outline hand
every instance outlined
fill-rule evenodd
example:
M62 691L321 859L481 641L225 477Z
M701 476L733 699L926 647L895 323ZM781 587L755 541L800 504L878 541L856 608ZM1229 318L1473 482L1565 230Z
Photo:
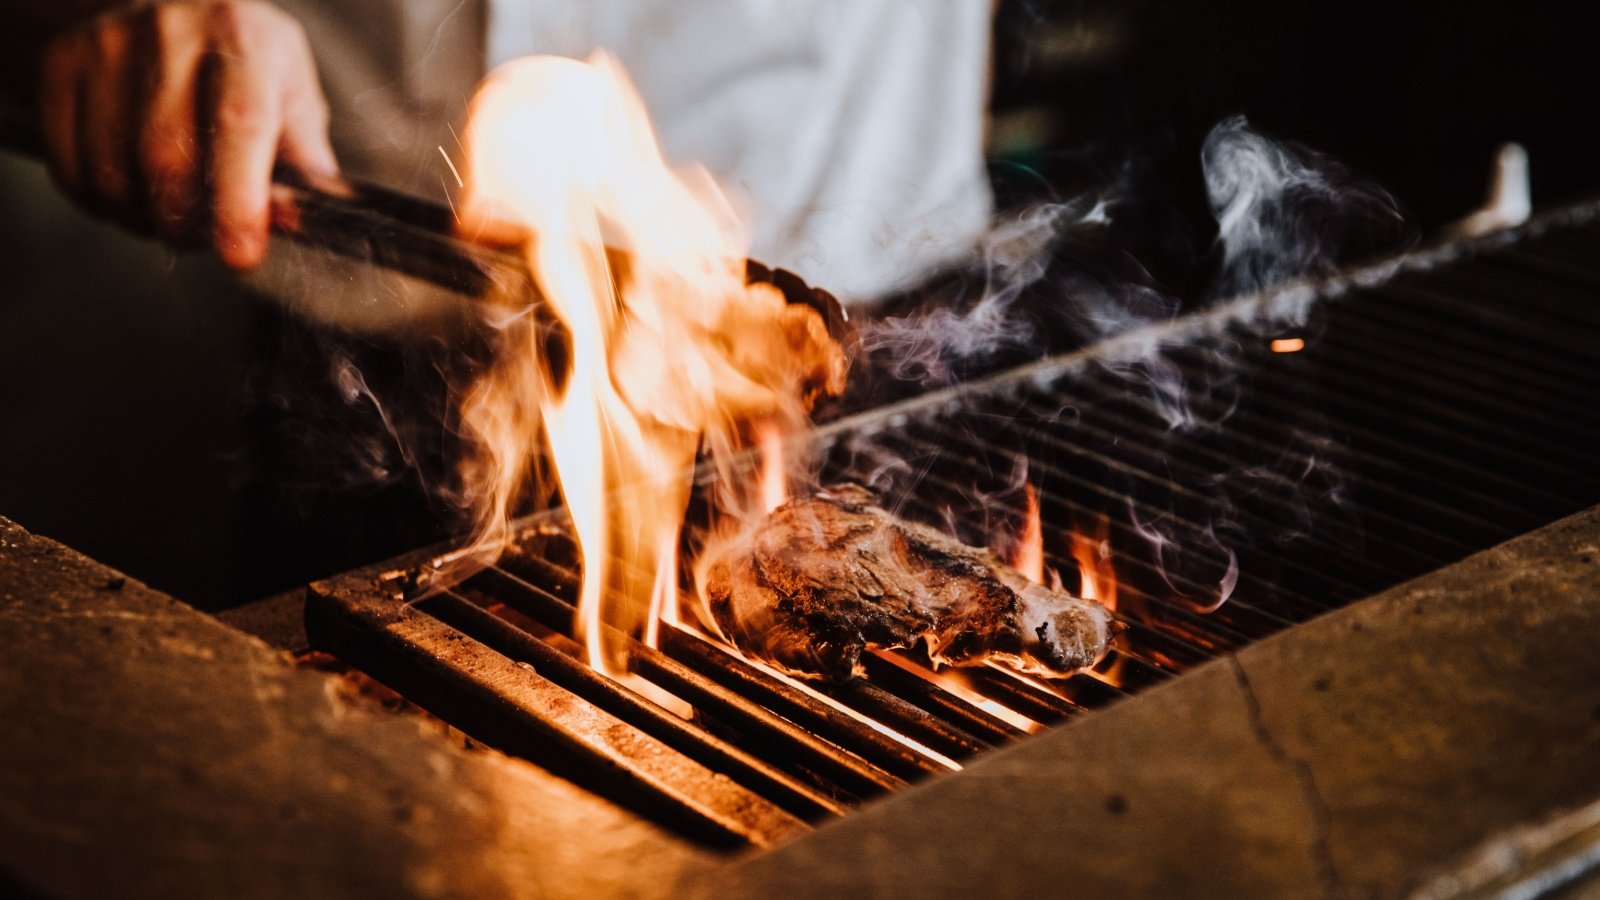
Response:
M98 17L50 42L43 56L40 103L44 140L53 174L65 191L89 208L143 231L154 231L176 246L211 245L228 265L242 271L260 264L268 243L270 174L278 161L318 178L336 175L337 165L327 137L328 112L304 30L290 15L262 0L162 0Z

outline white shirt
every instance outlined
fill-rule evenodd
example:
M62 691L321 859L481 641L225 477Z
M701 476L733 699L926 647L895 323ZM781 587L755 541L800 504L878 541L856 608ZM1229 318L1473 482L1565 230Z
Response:
M992 207L982 157L991 0L277 0L305 21L332 107L334 145L348 169L396 187L439 197L447 187L448 171L438 150L460 153L448 128L465 107L467 93L486 68L523 54L554 54L581 59L602 48L620 60L644 98L672 163L702 163L748 214L753 258L789 269L849 302L865 302L969 253Z

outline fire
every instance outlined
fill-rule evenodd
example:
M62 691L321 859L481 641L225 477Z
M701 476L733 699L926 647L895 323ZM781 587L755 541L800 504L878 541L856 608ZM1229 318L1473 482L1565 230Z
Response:
M782 429L770 423L761 423L756 429L761 457L761 489L762 511L770 513L788 499L787 472L783 444L784 435Z
M1085 533L1075 529L1072 534L1071 553L1078 567L1080 576L1080 596L1084 599L1098 602L1112 612L1116 612L1118 584L1112 562L1108 521L1101 517L1092 532Z
M519 236L542 303L508 295L490 308L497 341L494 360L463 398L462 423L475 448L463 471L463 486L476 514L469 564L487 565L509 541L511 516L528 500L564 499L584 562L577 629L592 665L615 676L626 669L625 653L607 629L653 641L661 620L676 621L679 535L698 451L705 448L716 463L731 459L758 420L779 437L804 425L809 393L843 381L844 358L815 311L787 304L779 289L745 283L746 228L704 170L675 170L663 159L642 101L614 59L599 53L584 62L547 56L517 60L492 72L473 100L466 134L462 228L473 235ZM758 490L733 478L731 465L720 465L719 502L756 507ZM539 463L548 444L549 466Z
M1097 602L1114 612L1117 607L1117 581L1112 561L1109 537L1109 522L1102 516L1090 532L1074 529L1071 535L1071 554L1078 567L1080 576L1079 597ZM1024 483L1025 506L1022 527L1015 540L1009 561L1010 565L1034 583L1047 585L1059 591L1062 579L1055 570L1046 568L1040 506L1036 489L1031 483Z
M1025 485L1025 505L1023 527L1017 538L1010 564L1035 584L1045 584L1045 563L1040 508L1036 490L1030 483Z
M1305 347L1305 343L1304 338L1292 337L1272 340L1269 345L1272 352L1279 353L1292 353L1302 351Z

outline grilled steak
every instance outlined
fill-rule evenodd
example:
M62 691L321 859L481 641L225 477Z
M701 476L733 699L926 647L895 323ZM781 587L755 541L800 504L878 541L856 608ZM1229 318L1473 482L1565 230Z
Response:
M1024 672L1062 675L1093 664L1109 639L1110 614L1101 606L1033 583L986 550L969 547L925 525L899 520L877 506L873 494L858 486L845 484L788 501L755 528L709 549L702 568L704 593L718 627L744 652L794 673L843 681L857 673L864 649L905 647L922 640L935 662L959 666L995 661Z

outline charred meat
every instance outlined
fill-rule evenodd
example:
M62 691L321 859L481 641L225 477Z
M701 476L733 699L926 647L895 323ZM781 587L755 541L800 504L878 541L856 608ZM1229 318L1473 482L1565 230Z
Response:
M1102 606L1033 583L986 550L971 547L927 526L900 520L877 506L875 496L862 487L844 484L788 501L758 526L708 549L703 569L703 589L718 627L743 651L790 672L842 681L856 674L865 649L908 647L922 640L934 661L959 667L994 661L1024 672L1063 675L1095 663L1109 638L1111 617Z

